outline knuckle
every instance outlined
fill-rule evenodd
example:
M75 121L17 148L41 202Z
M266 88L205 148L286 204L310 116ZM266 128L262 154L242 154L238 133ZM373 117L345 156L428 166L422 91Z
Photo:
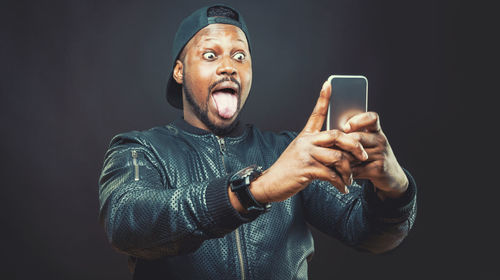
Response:
M341 151L337 150L332 150L332 161L335 162L341 161L343 159L344 155Z
M295 142L297 146L302 146L307 142L306 139L307 136L302 136L295 139L297 140Z
M339 161L343 161L345 158L345 156L343 152L339 151L337 151L338 153L338 159Z
M308 176L302 176L297 179L298 183L301 185L307 184L309 182L314 179L314 176L311 174L306 175Z
M335 130L330 130L329 133L331 137L335 138L339 138L341 136L342 132L340 130L334 129Z
M360 135L358 135L360 134L355 132L353 133L348 134L349 137L355 141L359 143L359 142L361 139Z
M377 136L379 137L376 137L377 144L383 147L387 147L388 143L386 138L382 136Z
M315 110L311 113L311 117L316 119L321 118L327 115L323 112L323 110L325 106L321 104L318 104L316 110Z
M304 166L313 166L315 164L315 160L307 153L300 153L299 156L300 161L302 162Z
M387 166L385 160L381 160L377 162L376 161L375 168L377 172L378 173L386 173L387 169Z
M367 113L369 114L368 115L370 119L374 120L378 120L379 118L379 117L378 113L371 111Z
M361 135L358 133L352 133L347 135L351 138L349 139L352 139L355 143L356 141L356 148L361 147L362 147L361 143L360 143L362 139L361 140Z

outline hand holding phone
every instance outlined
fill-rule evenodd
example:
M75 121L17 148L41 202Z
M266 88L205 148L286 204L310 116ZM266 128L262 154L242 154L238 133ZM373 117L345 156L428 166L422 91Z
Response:
M331 96L328 110L326 128L327 130L336 129L342 130L343 125L353 116L360 113L367 112L368 82L367 78L361 75L333 75L331 82Z

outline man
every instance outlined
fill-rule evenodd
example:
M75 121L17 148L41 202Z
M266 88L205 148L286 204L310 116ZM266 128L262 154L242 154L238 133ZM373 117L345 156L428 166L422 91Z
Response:
M199 9L182 22L174 40L173 53L173 70L167 86L167 100L175 107L183 110L183 117L166 126L121 134L114 137L106 154L100 181L100 216L109 240L114 248L131 256L134 279L307 279L307 263L314 252L313 240L307 223L353 247L377 253L393 249L402 241L412 226L416 212L416 187L411 175L400 167L380 126L378 115L372 112L355 115L347 122L343 130L320 131L325 118L331 91L329 81L324 83L317 103L304 129L299 133L284 132L280 134L262 131L250 125L243 125L238 117L251 89L252 69L248 31L241 14L229 6L217 5Z

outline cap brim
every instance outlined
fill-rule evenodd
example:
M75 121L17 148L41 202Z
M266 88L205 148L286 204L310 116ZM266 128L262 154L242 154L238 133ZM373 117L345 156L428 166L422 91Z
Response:
M169 104L178 109L183 109L182 96L182 86L175 81L172 76L172 73L170 73L170 78L168 79L166 93L166 97Z

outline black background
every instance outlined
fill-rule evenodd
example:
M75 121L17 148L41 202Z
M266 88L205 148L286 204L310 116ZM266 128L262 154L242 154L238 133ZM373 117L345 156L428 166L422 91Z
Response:
M253 86L243 114L244 119L268 130L301 130L314 105L322 83L331 74L363 74L369 79L369 109L380 113L382 126L401 164L412 172L418 183L418 216L414 228L400 247L387 254L373 255L359 253L314 230L316 254L310 266L310 279L409 279L465 277L480 279L496 275L495 257L487 257L496 247L493 241L496 210L492 201L496 176L489 162L495 149L494 127L486 121L497 113L487 108L491 102L482 97L496 95L485 77L492 59L486 54L491 47L485 38L497 36L488 13L491 9L478 3L471 6L454 1L345 1L230 1L244 16L253 39ZM145 129L170 122L182 113L165 103L164 90L169 69L171 41L182 18L207 2L197 1L2 1L0 10L2 30L0 47L2 119L1 156L1 214L2 253L0 278L7 279L131 279L124 256L115 252L107 242L98 220L97 182L105 150L112 136L120 132Z

